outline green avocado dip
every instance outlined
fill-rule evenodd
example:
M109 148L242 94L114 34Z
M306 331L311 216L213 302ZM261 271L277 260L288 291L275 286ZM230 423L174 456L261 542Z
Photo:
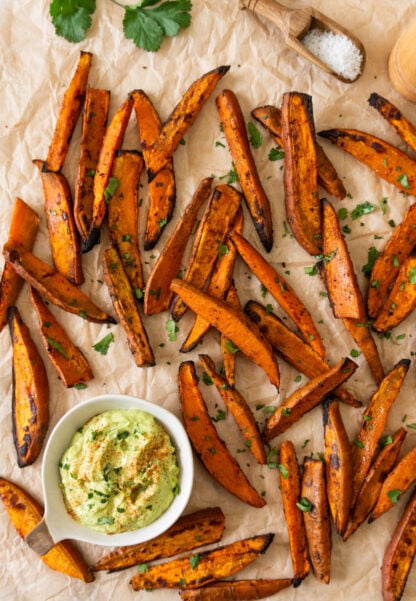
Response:
M74 519L90 529L109 534L124 532L144 527L159 517L169 506L179 490L179 472L175 449L166 431L149 413L136 409L106 411L95 416L76 432L69 446L62 456L59 466L62 492L67 511Z

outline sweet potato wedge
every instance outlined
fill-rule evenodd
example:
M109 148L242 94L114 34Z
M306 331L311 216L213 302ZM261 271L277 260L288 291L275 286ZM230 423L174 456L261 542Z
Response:
M0 476L0 497L12 523L19 535L23 538L41 521L43 514L43 508L31 495L16 484ZM41 558L49 568L59 571L73 578L77 578L86 582L92 582L94 579L94 574L89 570L88 566L78 550L68 539L55 545L44 555Z
M292 579L286 578L280 579L264 579L234 580L215 583L195 589L181 590L180 595L182 601L248 601L262 599L271 596L288 587L292 584Z
M45 163L38 160L32 161L40 171L42 181L45 207L45 211L53 263L56 269L70 281L77 285L83 284L84 278L82 268L80 242L73 214L73 206L70 187L66 178L63 174L47 170Z
M261 283L269 292L295 324L302 334L306 342L321 356L325 356L325 348L322 339L309 311L286 280L282 277L270 263L266 261L258 251L242 236L237 232L234 231L230 233L230 238L236 247L239 254L248 267Z
M146 165L148 172L148 178L150 182L160 170L165 167L168 162L172 157L181 140L198 116L217 85L222 78L229 70L230 66L221 66L204 74L191 84L164 124L158 136L154 141L146 154Z
M23 200L18 197L16 197L11 219L8 238L9 242L19 244L28 250L32 250L37 234L40 220L38 214ZM0 282L0 333L7 323L7 310L15 304L24 281L7 261L4 266Z
M70 282L61 274L20 245L7 242L3 251L6 260L12 265L16 272L40 293L42 297L64 310L77 315L89 321L100 323L115 323L114 318L106 313L94 304L89 297L76 286Z
M9 310L9 325L11 337L13 357L12 362L12 425L14 445L16 449L18 466L22 468L32 464L38 457L42 449L49 423L49 385L44 364L28 327L24 322L17 308L12 306Z
M43 301L38 293L31 287L30 295L32 304L36 311L38 317L40 329L46 351L50 359L65 387L69 388L81 383L89 382L93 377L93 372L86 358L78 347L73 344L66 331Z
M190 202L183 213L170 237L161 252L148 277L144 297L144 314L149 315L162 312L168 309L172 301L173 293L170 288L170 283L179 274L182 258L188 241L197 220L198 213L211 194L213 178L209 177L202 180L195 191Z
M315 576L320 582L328 584L330 580L331 548L331 533L330 518L326 493L325 476L325 466L321 460L305 457L303 464L303 470L301 490L302 499L300 505L309 511L304 511L304 519L306 535L310 558Z
M402 597L411 567L416 554L416 491L410 498L402 514L383 557L383 561L381 569L381 577L383 601L399 601Z
M224 335L230 339L234 346L238 348L246 357L255 363L265 371L274 386L279 387L280 377L278 366L271 346L266 340L258 329L243 312L220 299L215 299L188 283L178 279L174 279L171 284L172 291L179 295L194 312L202 316Z
M116 249L113 247L108 247L104 253L104 280L108 288L113 304L114 309L121 325L126 333L129 347L131 352L138 367L153 366L155 363L153 352L132 290L126 273Z
M83 113L80 153L74 193L74 218L81 240L82 251L86 253L89 249L86 244L91 226L93 209L94 195L93 188L95 171L107 124L110 98L110 91L88 87L86 92Z
M266 464L266 453L264 444L261 437L260 432L252 411L246 400L237 389L229 387L226 379L220 374L216 372L214 361L207 355L200 354L199 359L202 366L210 379L213 382L226 406L232 415L244 438L247 446L259 464Z
M368 99L369 105L377 110L387 121L412 150L416 152L416 126L405 117L397 107L388 100L377 93L373 92Z
M310 570L310 564L303 514L298 505L301 499L301 477L295 449L291 440L284 440L281 445L279 456L279 484L282 497L283 507L288 533L290 553L294 576L294 585L298 586L303 579L307 576Z
M89 52L81 51L75 72L65 92L46 159L46 167L48 171L59 172L63 166L65 158L67 154L71 138L82 109L88 82L88 78L93 55Z
M370 328L371 324L368 320L365 310L364 301L361 306L361 317L357 319L353 319L347 318L343 319L343 324L356 343L365 358L375 381L378 385L382 381L385 375L380 356Z
M220 507L209 507L182 516L164 533L145 543L115 548L100 559L92 567L92 571L106 570L110 572L122 570L134 565L145 564L158 559L163 559L187 552L199 547L217 542L222 538L225 525L225 517Z
M263 437L266 441L270 441L278 435L284 432L297 421L306 413L318 405L324 397L336 388L347 379L352 376L357 368L357 364L348 358L343 358L338 363L323 374L315 377L303 386L296 390L279 405L276 410L266 421L263 432Z
M238 348L234 346L228 337L222 334L220 335L220 344L221 354L223 361L223 371L228 384L232 389L235 385L235 375L236 359L238 352ZM225 301L236 309L240 310L241 308L237 290L234 282L232 282L225 297Z
M389 412L400 391L411 362L407 359L402 359L392 368L382 381L370 400L363 416L360 428L355 438L353 448L353 504L355 503L360 489L374 459L378 448L379 441L383 434Z
M135 573L130 582L134 590L169 588L197 588L201 586L232 575L251 563L266 551L274 538L273 534L269 533L242 539L212 550L206 551L196 555L190 555L152 566L142 573Z
M380 177L396 187L403 193L415 195L416 191L416 162L408 155L396 147L382 139L369 133L354 129L347 129L339 128L320 131L320 136L330 141L350 154L368 167Z
M273 245L273 223L270 202L261 182L252 153L242 111L237 97L233 91L226 89L220 92L216 99L216 104L222 126L246 204L252 220L261 242L266 251L270 252Z
M206 405L199 388L194 364L191 360L180 364L178 375L178 385L184 425L196 453L212 477L223 487L243 502L257 508L263 507L266 503L262 496L254 489L241 469L237 462L228 450L223 440L220 439L213 423L208 413Z
M311 255L317 255L321 253L322 246L321 244L322 224L317 175L317 162L314 119L313 114L312 99L310 95L298 92L288 92L283 94L282 105L282 138L284 153L284 190L286 213L288 224L298 243Z

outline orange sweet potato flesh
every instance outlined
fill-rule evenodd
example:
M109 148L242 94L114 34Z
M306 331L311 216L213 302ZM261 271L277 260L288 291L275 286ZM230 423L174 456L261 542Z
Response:
M213 178L209 177L202 180L195 191L190 202L185 209L170 237L163 248L150 273L147 280L144 297L144 314L149 315L166 311L171 304L173 293L170 288L171 281L178 275L185 249L194 227L200 210L211 194Z
M387 99L381 96L379 93L372 92L368 100L369 105L376 109L387 121L407 144L412 150L416 152L416 126L405 117L398 108Z
M384 554L381 570L381 578L383 601L400 601L405 590L407 580L416 552L416 491L410 498L402 514Z
M32 338L29 328L24 322L17 308L13 306L9 311L9 324L13 351L12 368L12 422L13 438L16 450L18 466L22 468L32 464L38 457L43 447L49 423L49 387L46 370L38 350Z
M236 357L239 349L234 346L227 336L221 334L220 341L220 346L223 363L223 371L227 382L230 387L235 387L235 377ZM232 282L225 297L225 301L232 306L240 310L241 308L237 290L234 282Z
M317 255L321 253L322 246L321 234L322 224L317 175L317 160L315 136L315 129L313 116L312 99L308 94L296 92L288 92L283 95L282 104L282 138L284 153L284 189L286 213L288 224L294 236L300 245L311 255Z
M262 184L251 150L244 118L237 96L232 90L226 89L220 92L216 99L216 103L220 119L233 162L248 210L261 242L268 253L273 247L273 223L270 202Z
M257 579L235 580L220 582L200 587L201 588L180 591L181 601L249 601L261 599L271 596L288 587L292 584L292 579L286 578L280 579Z
M39 326L46 351L49 357L65 387L69 388L81 383L89 382L93 377L93 372L86 358L78 347L73 344L64 328L58 321L43 301L39 294L31 287L30 295L32 304L36 310L39 322Z
M370 328L371 324L368 320L365 310L364 301L361 305L361 317L357 319L353 319L347 318L343 319L344 326L357 344L366 360L375 381L378 385L382 381L385 375L380 356Z
M272 384L278 388L280 381L279 369L271 346L258 329L240 309L236 308L220 299L215 299L199 289L182 280L174 279L171 284L172 291L179 295L190 308L197 314L202 316L224 335L230 339L234 346L238 348L244 355L264 370Z
M111 551L96 562L92 567L92 571L106 570L110 572L119 571L134 565L144 564L159 559L163 559L187 552L199 547L218 542L222 537L225 525L225 517L220 507L209 507L182 516L164 533L144 543L120 547Z
M9 242L19 244L28 250L32 250L37 235L39 224L39 217L35 211L23 200L18 197L16 197L11 219L8 238ZM15 304L24 281L16 272L10 264L6 261L2 274L0 282L0 333L7 323L7 310Z
M243 502L254 507L259 508L265 506L265 501L249 482L247 478L235 459L230 453L224 441L220 438L208 413L206 405L198 387L195 365L191 360L180 364L178 378L179 393L184 424L186 430L196 453L212 477L229 492Z
M27 492L16 484L0 476L0 498L4 504L6 510L12 523L19 535L23 538L41 521L43 514L43 509L39 503ZM76 578L91 583L94 579L94 574L90 572L88 566L78 550L70 541L66 540L54 545L45 555L39 556L49 568L60 571L72 578Z
M189 555L181 558L168 561L158 565L149 566L145 572L135 574L130 582L134 590L169 588L197 588L201 586L229 576L239 571L251 563L267 550L275 535L268 533L239 540L215 549L206 551L194 556Z
M67 154L71 138L82 109L88 82L88 78L92 59L92 54L81 50L76 70L65 93L49 148L46 161L46 167L49 171L60 172Z

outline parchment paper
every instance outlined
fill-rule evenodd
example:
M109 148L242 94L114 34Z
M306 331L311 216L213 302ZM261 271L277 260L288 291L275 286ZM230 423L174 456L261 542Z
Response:
M416 122L416 106L404 100L392 89L387 76L387 56L402 29L416 13L416 3L391 0L348 0L341 2L314 0L311 4L351 30L362 40L368 53L364 75L354 84L344 84L314 67L285 47L281 33L271 24L239 8L238 1L194 0L191 26L175 38L166 40L158 54L146 53L124 39L121 28L122 10L108 0L99 2L87 40L75 46L56 36L48 15L49 1L2 0L0 10L0 53L1 75L0 98L0 243L6 242L14 199L19 195L39 213L42 221L34 252L48 262L50 258L40 178L31 159L45 158L65 88L73 74L81 48L94 54L89 85L111 89L111 115L131 89L144 88L164 120L190 84L201 74L224 63L232 67L218 88L229 87L237 94L247 121L253 108L266 103L279 105L284 91L298 90L312 94L317 130L338 126L362 128L406 149L398 137L366 101L374 90L393 101L411 119ZM95 377L85 390L65 390L43 350L25 285L17 304L44 358L50 382L51 429L68 408L96 394L117 392L135 395L162 405L180 416L176 377L180 361L190 359L197 361L198 352L208 352L220 366L218 335L212 331L195 351L185 356L178 351L193 320L189 311L181 321L176 342L169 342L165 329L168 313L144 319L158 364L143 370L134 365L122 327L91 324L51 307L93 366ZM196 461L195 487L187 511L219 504L226 514L225 543L260 532L274 531L276 538L266 554L237 576L242 577L290 577L292 573L276 470L257 467L248 452L238 453L245 446L230 416L217 426L254 486L266 495L267 507L253 510L220 488ZM18 601L132 599L169 601L178 598L177 591L133 592L128 582L136 568L114 574L98 573L95 583L85 584L48 569L18 536L0 503L0 599ZM283 590L278 596L283 601L363 601L381 599L380 569L383 554L410 492L387 514L371 525L365 524L345 543L334 533L331 584L322 586L311 574L299 588ZM356 346L333 316L319 279L305 274L304 268L314 262L284 230L283 190L281 163L268 161L268 152L274 145L265 133L262 147L253 152L262 180L272 204L276 243L267 258L288 280L312 312L326 343L328 359L332 365ZM413 198L404 196L339 149L321 141L342 177L350 196L342 202L330 197L335 207L353 208L366 200L378 206L373 214L348 222L352 231L346 238L363 293L368 283L361 272L370 245L380 249L393 230L388 221L400 222ZM216 110L214 93L176 153L177 201L174 216L156 249L142 254L146 276L188 200L202 178L214 174L219 184L231 168L230 152L215 142L225 143ZM7 327L0 333L0 475L18 483L42 502L41 456L32 467L17 468L11 430L11 343ZM406 382L389 416L386 434L395 432L400 426L415 422L414 314L394 330L390 339L376 338L386 372L401 358L413 359ZM307 379L280 361L282 385L278 395L260 369L239 355L235 382L262 423L265 415L255 406L277 404ZM322 411L317 407L284 435L294 441L299 459L323 451ZM102 274L102 252L109 240L104 232L101 245L83 257L86 280L83 289L104 308L112 312L109 294L100 281ZM269 303L282 315L270 295L263 299L259 283L239 261L236 268L236 283L242 304L250 298ZM366 405L376 387L362 356L357 357L359 368L346 386ZM73 189L79 150L80 128L78 124L64 168ZM359 426L362 410L341 407L352 440ZM116 338L105 357L98 354L91 347L111 330ZM212 387L200 385L213 416L222 404ZM95 562L107 549L78 543L88 562ZM133 117L123 145L126 149L139 146ZM416 572L410 575L403 601L416 598ZM262 251L247 212L244 233ZM416 431L409 428L402 454L416 444ZM147 204L145 184L139 229L143 232ZM384 196L388 199L386 215L382 213L379 202ZM271 445L277 449L284 437L278 437ZM307 2L300 0L292 6L307 6Z

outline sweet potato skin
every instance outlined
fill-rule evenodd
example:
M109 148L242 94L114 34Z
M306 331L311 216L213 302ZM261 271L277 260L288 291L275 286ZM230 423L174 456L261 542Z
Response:
M223 582L219 581L212 584L195 589L181 590L180 594L182 601L251 601L265 598L275 594L292 584L292 579L286 578L280 579L265 579L235 580Z
M406 118L397 107L388 100L377 93L373 91L368 99L369 105L377 110L388 122L412 150L416 151L416 126Z

